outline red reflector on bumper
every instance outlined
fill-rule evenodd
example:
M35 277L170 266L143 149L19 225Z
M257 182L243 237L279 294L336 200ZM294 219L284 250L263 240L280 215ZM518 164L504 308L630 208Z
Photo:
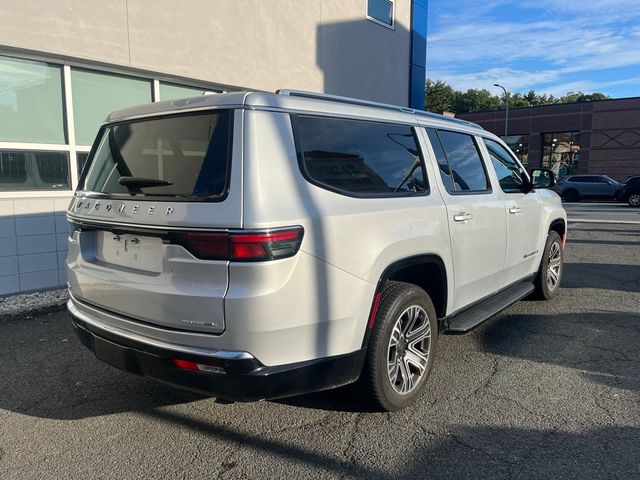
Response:
M176 359L172 359L172 363L177 367L184 370L195 371L199 372L225 374L226 373L224 368L219 366L208 365L181 359Z

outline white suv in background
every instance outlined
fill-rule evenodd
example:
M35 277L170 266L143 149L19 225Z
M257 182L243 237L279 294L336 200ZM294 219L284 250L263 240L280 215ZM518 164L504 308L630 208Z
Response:
M559 290L567 222L549 170L536 170L530 177L501 140L472 123L400 107L297 91L280 91L275 94L246 92L222 94L146 105L113 113L100 129L67 215L72 227L68 260L69 308L79 338L100 359L121 369L155 378L166 383L235 400L275 398L336 387L356 381L362 398L378 409L395 410L410 404L422 391L434 361L439 334L466 332L526 295L549 299Z

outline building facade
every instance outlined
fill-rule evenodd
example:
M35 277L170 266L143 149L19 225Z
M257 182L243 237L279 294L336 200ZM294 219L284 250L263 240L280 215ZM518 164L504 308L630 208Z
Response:
M530 168L549 167L559 176L570 174L606 174L622 182L630 175L640 175L640 97L591 102L510 109L508 115L507 134L505 138L505 110L464 114L458 116L476 123L506 140L516 155Z
M273 91L281 87L330 93L419 108L424 106L427 0L194 0L186 4L167 0L61 0L54 6L43 0L24 0L5 6L0 37L0 295L64 286L67 228L65 211L99 126L109 112L137 104L235 90Z

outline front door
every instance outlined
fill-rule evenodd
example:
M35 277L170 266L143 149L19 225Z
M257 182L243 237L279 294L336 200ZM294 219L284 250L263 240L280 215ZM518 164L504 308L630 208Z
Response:
M506 218L503 199L501 193L491 188L491 184L475 138L468 134L444 130L426 129L441 175L438 184L447 209L453 265L454 285L452 311L457 311L497 291L504 266L507 233Z
M526 192L527 188L526 174L513 155L505 146L491 139L483 138L484 143L498 180L498 189L502 192L507 221L507 244L504 270L499 285L500 289L529 276L537 270L544 246L545 239L541 227L541 205L535 191Z

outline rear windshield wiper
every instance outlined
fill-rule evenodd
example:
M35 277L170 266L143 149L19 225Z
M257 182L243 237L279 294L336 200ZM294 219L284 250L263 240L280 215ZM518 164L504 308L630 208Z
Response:
M153 187L166 186L173 185L171 181L160 179L139 177L129 176L121 176L119 179L119 184L124 186L128 188L138 188Z

